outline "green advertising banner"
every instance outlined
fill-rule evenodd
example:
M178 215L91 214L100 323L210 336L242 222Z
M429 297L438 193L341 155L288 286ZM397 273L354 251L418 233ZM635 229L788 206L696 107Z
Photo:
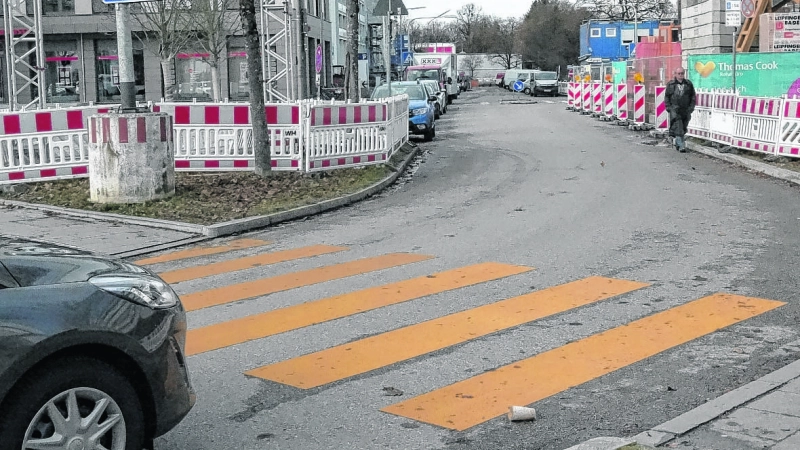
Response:
M737 54L736 63L736 88L741 95L763 97L800 96L800 54L789 52L787 53L749 53ZM710 55L689 55L687 75L696 88L701 89L733 89L733 54L712 54Z
M613 78L613 84L621 84L626 82L627 65L627 61L618 61L612 62Z

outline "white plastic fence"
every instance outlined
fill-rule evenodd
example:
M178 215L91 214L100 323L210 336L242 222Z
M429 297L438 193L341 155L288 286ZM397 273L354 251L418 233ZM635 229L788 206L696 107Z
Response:
M745 150L800 158L800 98L781 98L745 97L731 91L697 91L697 101L687 135L729 145ZM635 123L644 122L643 106L645 102L643 88L639 89L639 95L634 94L633 103L627 99L627 90L622 84L615 87L616 118L624 121L630 113ZM594 112L596 106L590 94L597 91L594 84L574 82L568 84L568 109L584 113ZM655 128L665 132L668 127L663 88L657 86L654 93L655 115Z
M304 101L292 104L268 104L265 109L270 139L272 169L286 171L313 171L382 163L390 158L394 151L408 141L408 100L406 96L397 96L381 101L367 101L359 103ZM82 177L88 176L88 118L94 114L108 112L111 107L92 107L0 113L0 184ZM153 106L153 110L170 113L174 120L175 166L178 171L249 171L255 167L249 104L243 103L193 103L189 104L161 103Z

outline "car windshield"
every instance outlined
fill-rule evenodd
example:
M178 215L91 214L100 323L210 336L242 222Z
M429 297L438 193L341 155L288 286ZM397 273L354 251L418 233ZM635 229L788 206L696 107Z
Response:
M371 98L375 99L384 98L397 95L407 94L411 100L426 100L427 96L422 86L418 85L409 86L397 85L393 83L391 86L391 96L390 94L388 85L382 85L375 89Z
M439 70L431 69L429 70L413 70L409 71L408 76L408 81L414 81L424 79L439 80L438 71Z
M541 72L536 75L536 78L540 80L556 80L558 75L554 72Z

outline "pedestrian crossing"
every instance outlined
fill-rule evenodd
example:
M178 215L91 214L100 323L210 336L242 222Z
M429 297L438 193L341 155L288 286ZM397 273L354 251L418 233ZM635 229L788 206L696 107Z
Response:
M379 411L454 430L466 430L506 413L510 405L528 405L724 328L781 307L783 302L723 293L715 293L486 372L384 407ZM340 382L422 356L580 308L590 307L606 300L650 287L649 283L598 276L588 277L470 308L314 352L259 367L241 367L244 375L306 390ZM355 259L348 256L349 247L318 245L271 251L271 242L253 239L241 239L214 246L201 246L135 261L161 270L178 263L186 267L158 272L164 279L173 284L301 259L313 263L313 258L325 255L334 256L343 262L187 293L180 297L187 311L206 309L312 285L431 260L436 256L413 253L391 253ZM498 262L477 263L319 299L310 299L293 305L187 330L186 355L194 356L285 333L393 305L419 300L429 296L512 277L535 270L531 267ZM197 259L210 256L223 260L201 265ZM256 253L239 257L240 252Z

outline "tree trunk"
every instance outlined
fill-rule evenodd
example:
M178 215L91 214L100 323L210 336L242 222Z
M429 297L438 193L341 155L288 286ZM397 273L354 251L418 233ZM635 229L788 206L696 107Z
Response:
M360 98L359 65L358 52L359 54L359 0L348 0L347 9L348 22L347 23L347 34L348 38L347 49L347 62L348 64L346 69L348 73L347 98L354 103L359 102Z
M173 102L175 97L175 86L176 78L174 60L172 57L166 57L162 56L161 61L161 67L164 84L164 102Z
M250 113L253 132L253 143L255 163L255 173L263 177L271 175L271 152L266 119L263 86L262 58L259 37L256 20L256 13L254 0L241 0L240 11L244 32L248 64L247 69L247 75L249 80L250 98Z
M220 74L219 67L220 63L218 58L215 58L212 54L212 60L210 65L211 73L212 95L212 100L215 102L221 102L221 91Z

